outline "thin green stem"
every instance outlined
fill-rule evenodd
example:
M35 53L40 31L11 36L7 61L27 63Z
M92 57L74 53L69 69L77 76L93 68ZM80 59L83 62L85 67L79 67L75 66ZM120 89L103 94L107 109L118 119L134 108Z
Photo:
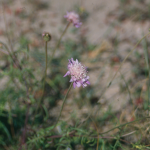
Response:
M103 96L107 89L108 88L109 88L112 82L115 78L117 74L127 59L132 53L142 40L147 37L150 33L148 33L140 39L134 47L128 54L124 59L122 63L120 64L119 68L115 74L112 78L108 85L102 90L102 93L99 100L100 100L102 96Z
M149 76L148 89L148 114L149 116L150 106L150 68L148 64L148 72Z
M145 39L143 42L143 45L144 49L145 59L148 71L148 79L149 77L148 86L148 114L149 116L149 111L150 107L149 109L150 97L150 72L149 59L148 49L147 44Z
M61 115L63 108L64 105L67 97L72 87L73 83L73 81L70 85L68 90L63 100L63 104L62 104L59 116L56 123L55 124L53 128L53 130L56 126L61 116Z
M55 47L51 56L49 64L50 64L54 56L56 50L59 46L62 38L66 32L69 27L71 23L69 22L66 27L62 34L61 35L56 45L56 47Z
M132 103L133 105L133 102L131 96L131 95L128 84L125 79L122 73L120 72L122 71L119 71L121 76L125 83L129 96L130 100Z

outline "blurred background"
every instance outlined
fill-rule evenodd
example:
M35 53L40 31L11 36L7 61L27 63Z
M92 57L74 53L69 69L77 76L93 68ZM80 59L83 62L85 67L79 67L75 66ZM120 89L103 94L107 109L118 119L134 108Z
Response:
M27 110L29 117L27 124L26 137L33 137L34 131L54 125L58 117L63 101L62 101L70 84L69 77L63 77L67 70L68 59L72 58L77 59L88 68L89 81L91 85L85 88L72 88L63 109L60 120L64 123L58 125L53 135L58 134L63 134L68 126L73 127L80 123L86 122L81 126L87 130L96 130L97 133L102 133L118 125L138 119L149 115L149 77L150 73L149 64L149 51L150 41L149 36L145 38L136 46L134 51L129 55L125 62L122 62L125 58L133 49L136 44L143 36L149 32L150 22L150 0L85 0L58 0L1 0L0 13L0 145L0 149L15 150L19 147L25 122ZM106 134L108 136L115 136L136 131L132 134L124 137L122 142L115 146L116 150L125 149L148 149L149 141L149 121L145 119L123 129L120 134L120 129L116 129ZM37 104L43 93L42 85L45 66L45 44L42 38L42 33L45 31L51 33L52 39L48 44L48 60L49 60L60 36L67 25L67 21L64 17L68 11L74 11L79 14L82 26L78 29L71 25L62 39L61 43L54 56L51 63L48 63L48 68L46 82L46 89L44 92L44 100L42 106L43 111L36 118L35 115ZM91 145L85 141L81 144L82 138L71 144L72 149L77 149L94 150L97 146L97 142ZM111 149L115 145L117 140L111 140L106 138L100 140L98 149ZM37 146L39 150L57 149L58 147L52 141L46 148L41 143ZM11 59L8 49L13 54L14 59L23 68L19 70ZM27 149L38 149L34 146ZM35 118L34 126L32 123ZM121 62L123 64L120 69Z

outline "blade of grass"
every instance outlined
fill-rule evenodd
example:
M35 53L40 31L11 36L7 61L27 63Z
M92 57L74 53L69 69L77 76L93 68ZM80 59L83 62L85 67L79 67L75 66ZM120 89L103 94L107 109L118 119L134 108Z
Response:
M132 103L133 105L133 102L131 96L131 95L128 84L125 79L122 73L121 74L121 70L120 72L119 70L121 77L125 83L129 96L130 100Z
M149 108L150 94L150 70L149 63L149 59L148 55L149 57L148 52L148 48L147 43L145 38L142 43L144 50L145 60L148 71L148 79L149 77L148 86L148 116L149 114Z

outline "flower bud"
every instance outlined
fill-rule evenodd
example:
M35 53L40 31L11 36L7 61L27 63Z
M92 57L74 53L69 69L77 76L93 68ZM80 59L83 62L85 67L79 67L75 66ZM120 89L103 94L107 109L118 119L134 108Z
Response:
M50 33L46 32L45 31L42 35L43 38L45 42L47 42L51 40L51 36Z

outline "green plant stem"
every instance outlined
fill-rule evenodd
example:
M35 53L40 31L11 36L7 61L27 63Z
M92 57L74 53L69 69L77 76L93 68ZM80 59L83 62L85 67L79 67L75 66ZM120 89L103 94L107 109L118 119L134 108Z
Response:
M117 142L118 144L119 139L116 140L118 141L116 141L114 146L113 149L114 150L116 150Z
M149 109L150 105L149 107L150 99L150 72L149 59L148 49L147 45L146 40L143 40L143 45L144 49L145 59L148 71L148 79L149 77L148 86L148 114L149 116L149 111L150 107Z
M125 83L129 96L130 100L132 103L133 105L132 97L131 99L131 94L129 89L128 84L125 79L122 73L120 72L122 71L119 71L122 78Z
M142 40L147 37L150 33L149 32L141 38L134 47L128 54L124 59L122 63L120 64L119 68L115 74L112 78L108 85L102 90L102 93L99 99L100 100L102 96L103 96L106 91L110 86L112 82L115 78L117 74L125 62L126 60L132 53Z
M63 108L64 105L67 97L72 87L73 83L73 81L70 85L68 90L63 100L63 104L62 104L59 116L56 123L55 124L53 128L53 130L56 126L61 116L61 115Z
M69 27L71 23L69 22L66 27L62 34L61 35L56 45L56 47L55 47L51 56L49 64L50 64L54 56L56 50L59 46L62 38L66 32Z

